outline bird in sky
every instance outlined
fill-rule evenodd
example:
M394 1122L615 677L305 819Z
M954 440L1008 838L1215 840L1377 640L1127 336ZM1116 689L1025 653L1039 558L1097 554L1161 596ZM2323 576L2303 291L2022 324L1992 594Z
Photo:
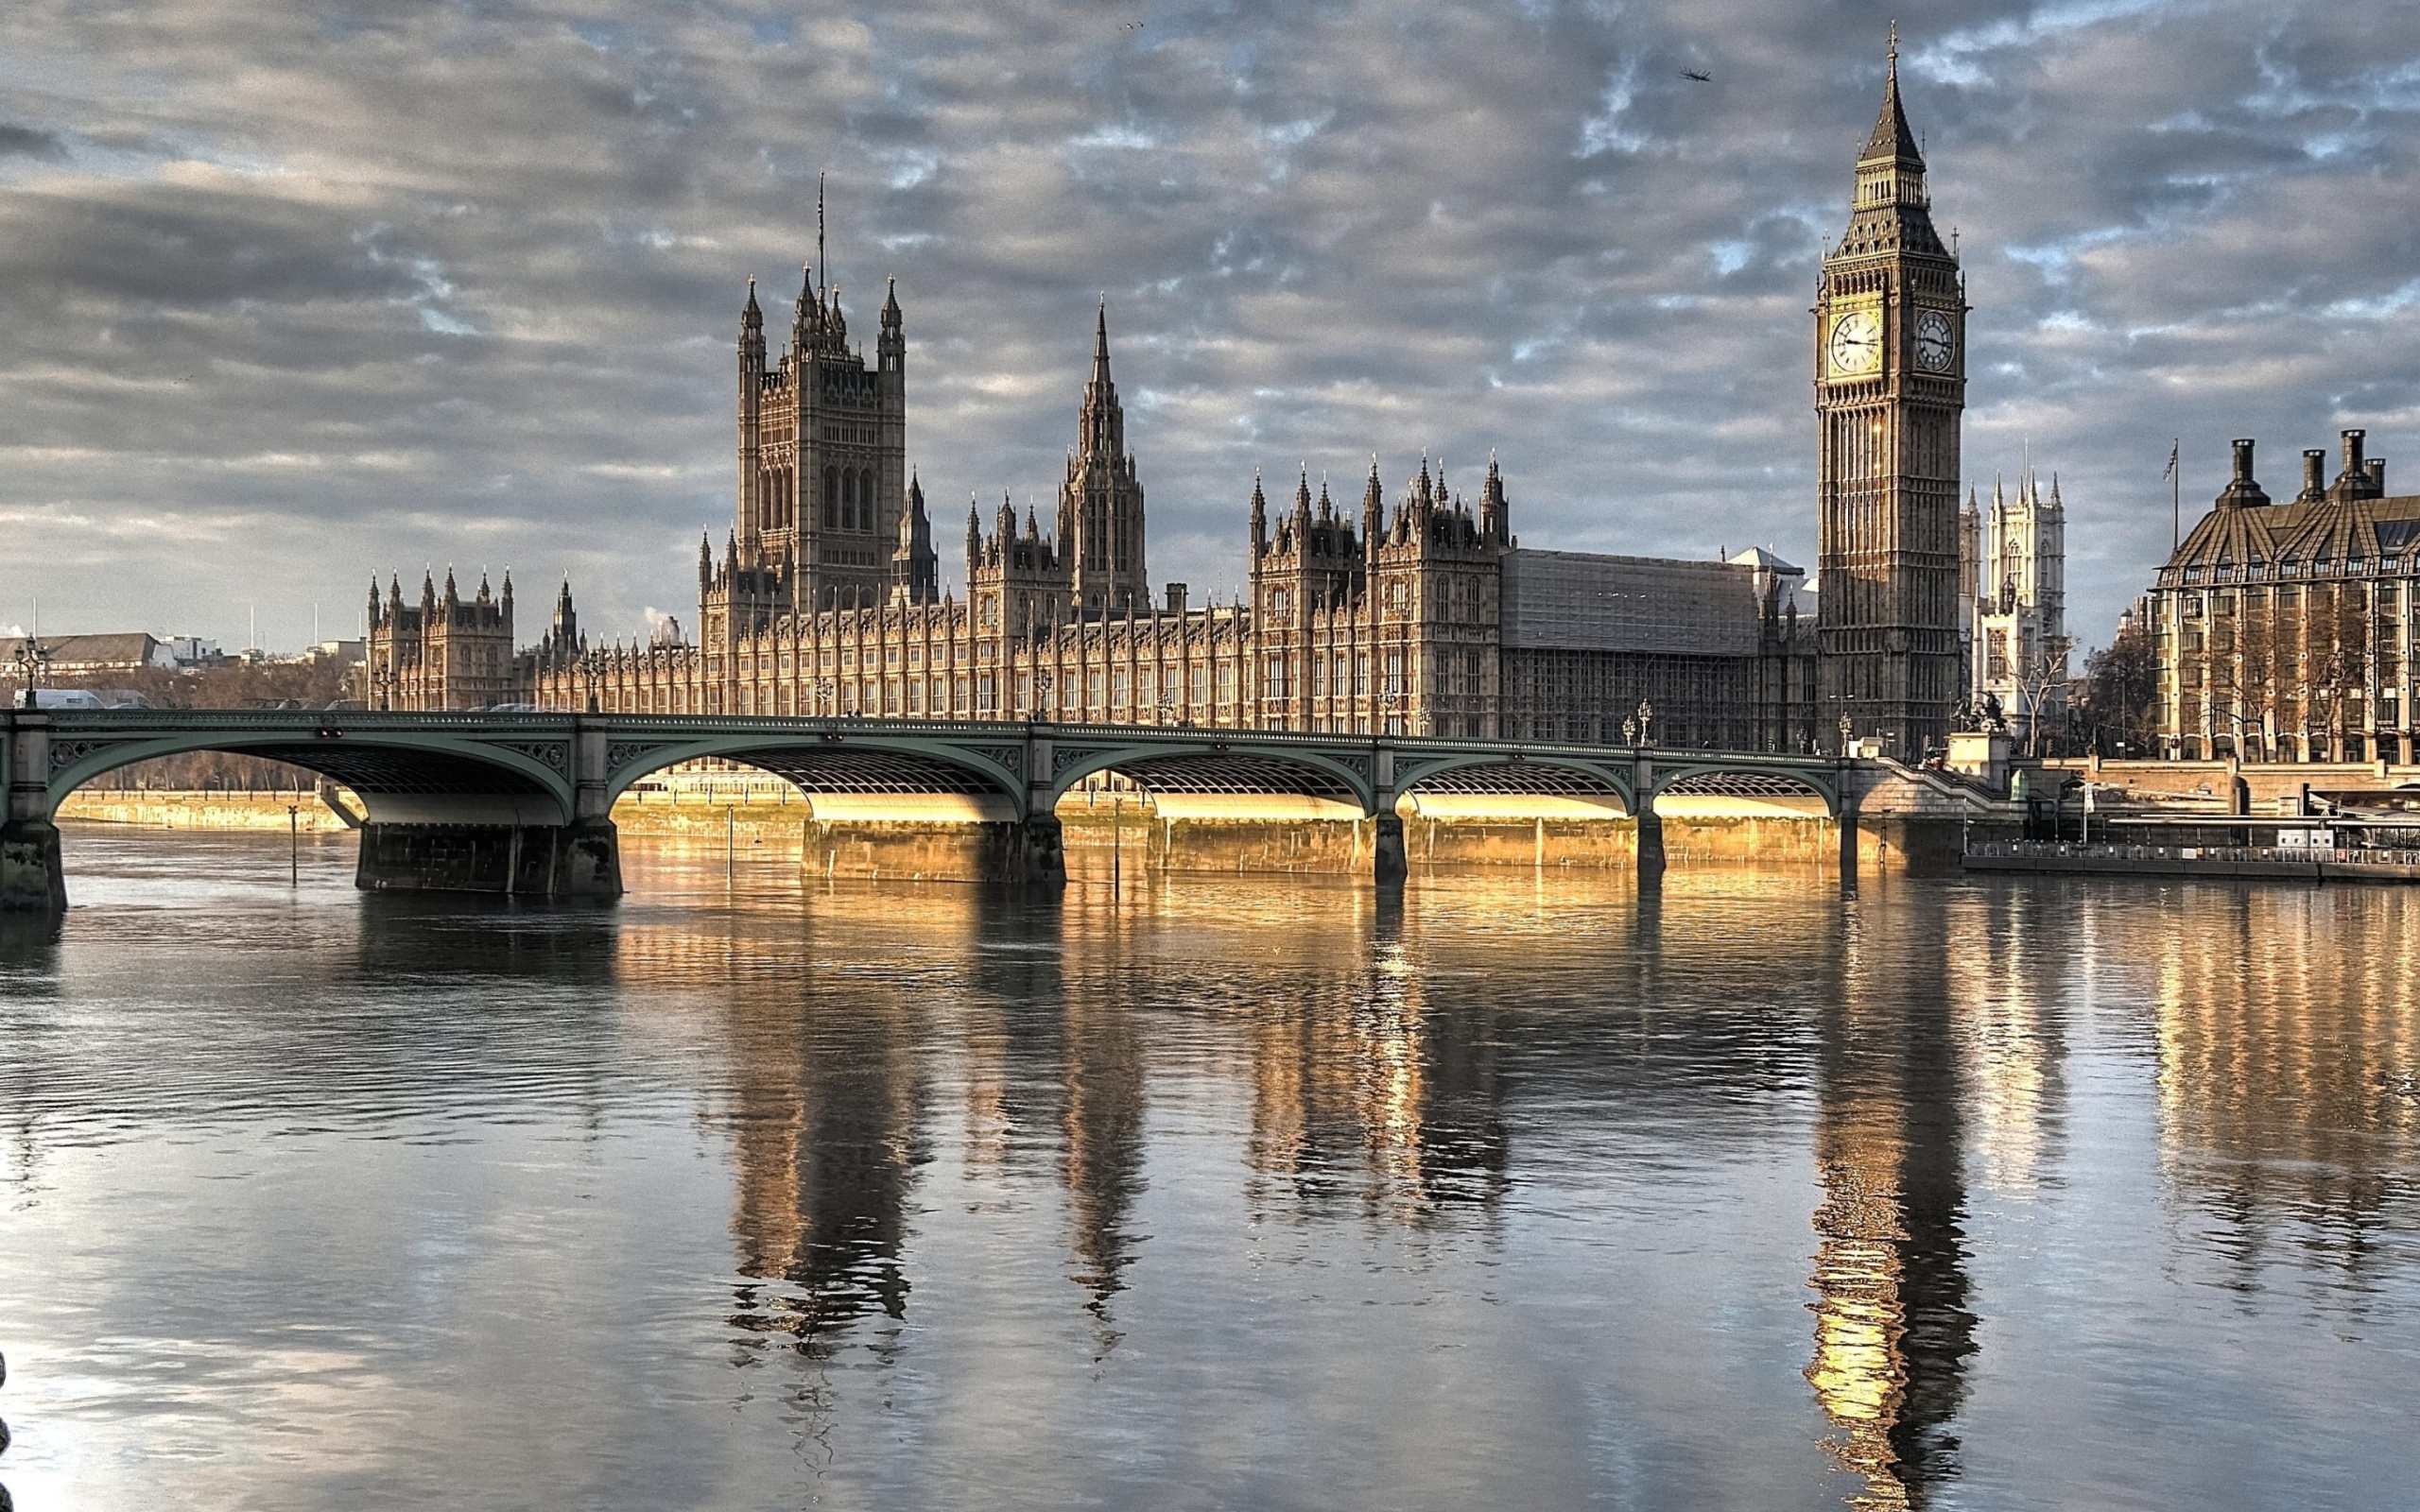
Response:
M1700 83L1708 83L1712 82L1710 73L1688 70L1682 70L1680 76L1684 79Z

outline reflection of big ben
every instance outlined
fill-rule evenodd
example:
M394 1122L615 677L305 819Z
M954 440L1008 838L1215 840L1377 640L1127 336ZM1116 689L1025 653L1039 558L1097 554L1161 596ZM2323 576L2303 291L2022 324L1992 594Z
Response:
M1847 234L1824 261L1816 305L1820 564L1819 625L1824 694L1831 719L1847 714L1858 736L1880 737L1892 754L1913 760L1945 737L1958 687L1958 484L1963 388L1963 288L1958 264L1930 224L1924 162L1900 105L1894 36L1886 97L1879 120L1856 166L1856 202Z

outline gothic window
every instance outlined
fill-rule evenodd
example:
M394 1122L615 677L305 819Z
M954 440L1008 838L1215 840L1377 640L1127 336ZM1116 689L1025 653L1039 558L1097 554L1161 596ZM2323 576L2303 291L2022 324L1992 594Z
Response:
M838 524L839 485L838 469L827 468L824 473L824 492L822 509L822 524L827 529L837 528Z
M1209 674L1206 665L1196 663L1190 669L1190 702L1197 706L1206 704L1209 700Z
M1355 659L1354 694L1357 696L1367 696L1370 691L1370 679L1371 666L1369 654L1365 652L1357 655Z

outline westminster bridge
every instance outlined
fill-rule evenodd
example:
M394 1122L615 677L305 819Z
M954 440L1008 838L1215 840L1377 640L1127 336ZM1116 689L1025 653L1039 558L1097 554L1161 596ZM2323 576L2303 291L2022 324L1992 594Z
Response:
M1821 756L1391 735L1366 736L1200 728L899 719L278 710L20 710L8 712L0 761L10 784L5 832L0 832L0 907L23 910L64 907L63 866L54 814L75 789L129 764L196 751L230 752L291 764L342 785L362 802L358 885L597 899L622 891L613 802L636 782L673 765L712 758L764 769L813 795L973 795L1006 817L983 825L986 875L1047 884L1065 879L1056 802L1097 773L1116 773L1149 794L1295 795L1356 804L1372 828L1371 865L1379 881L1399 880L1407 868L1397 801L1411 794L1610 799L1636 821L1641 868L1664 864L1659 797L1816 798L1839 824L1844 877L1855 878L1858 799L1874 785L1873 763Z

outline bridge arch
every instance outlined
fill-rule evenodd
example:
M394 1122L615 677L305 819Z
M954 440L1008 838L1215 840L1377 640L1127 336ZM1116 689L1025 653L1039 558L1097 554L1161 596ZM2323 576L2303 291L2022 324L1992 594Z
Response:
M1212 733L1197 738L1099 745L1059 741L1047 793L1052 801L1087 778L1107 771L1125 776L1148 791L1192 795L1241 795L1314 798L1356 804L1366 816L1376 811L1372 758L1358 753L1346 754L1252 741L1243 748Z
M1810 797L1821 802L1826 815L1837 818L1841 809L1841 792L1834 774L1802 765L1756 765L1717 758L1655 765L1652 798L1705 798L1773 800Z
M669 766L696 760L726 760L777 775L809 795L960 795L1004 801L1011 817L1023 817L1023 741L1006 734L994 740L963 742L852 730L819 730L795 733L733 731L705 736L615 740L607 748L606 801L608 805L636 782Z
M366 730L354 723L298 730L291 715L258 730L245 730L240 713L215 717L227 728L71 735L50 741L46 798L52 814L78 788L112 771L145 761L197 752L220 752L271 760L301 767L343 785L360 799L373 823L480 822L514 825L563 825L573 819L572 744L567 731L558 740L481 741L441 731Z
M1398 756L1395 767L1400 792L1407 794L1503 797L1615 798L1627 815L1636 812L1635 784L1627 763L1563 754L1524 751L1509 753L1470 752L1419 760Z

